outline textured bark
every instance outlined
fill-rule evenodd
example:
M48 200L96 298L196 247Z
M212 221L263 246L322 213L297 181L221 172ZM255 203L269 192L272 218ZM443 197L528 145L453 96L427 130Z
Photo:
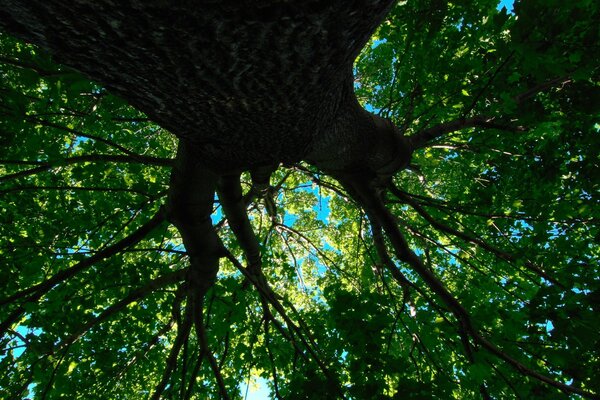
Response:
M193 143L199 160L216 172L307 160L325 169L336 170L359 167L385 171L397 169L406 163L408 155L405 141L394 127L363 110L358 104L353 92L352 62L393 3L389 0L336 0L290 1L286 0L170 2L162 1L26 1L0 0L0 28L52 51L57 60L81 71L93 79L101 82L179 137Z

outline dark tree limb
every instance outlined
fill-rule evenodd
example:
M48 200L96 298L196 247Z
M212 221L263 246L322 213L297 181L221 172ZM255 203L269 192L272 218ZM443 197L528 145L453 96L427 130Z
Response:
M147 197L152 197L153 195L149 193L134 189L119 187L93 187L71 186L64 185L66 186L16 186L0 190L0 194L4 194L22 191L42 191L46 190L65 191L86 191L95 192L118 193L128 193L135 194Z
M27 165L38 165L37 167L22 171L0 176L0 182L3 182L29 176L67 165L71 165L88 162L96 162L133 163L137 163L145 165L151 165L171 167L173 163L172 159L161 158L148 156L138 156L134 157L127 155L91 154L89 155L79 156L57 160L53 162L44 162L22 161L15 163ZM9 160L0 160L0 164L11 164L16 162Z
M512 51L498 66L494 71L484 86L477 94L472 101L469 107L464 111L462 116L465 117L475 108L481 97L487 90L491 85L494 80L500 71L506 67L511 59L513 58L515 51Z
M64 75L73 72L68 70L50 70L44 69L37 65L32 63L25 62L21 60L11 58L3 56L0 56L0 64L10 65L22 69L26 69L34 71L38 74L43 77L51 77Z
M84 324L74 333L70 335L59 344L55 352L59 351L66 347L74 343L87 332L94 327L123 310L128 305L135 301L137 301L146 297L156 290L183 280L188 272L185 268L161 276L149 282L145 285L131 291L129 295L119 301L114 303L103 311L97 316Z
M496 71L484 88L476 97L471 105L461 117L452 121L442 123L430 128L421 131L409 137L408 140L414 150L427 147L430 142L436 139L453 132L467 128L477 127L491 129L496 129L505 131L520 132L528 130L525 127L508 124L497 121L495 117L488 117L480 115L468 118L467 115L475 106L481 95L487 88L498 71ZM567 77L561 76L536 85L528 90L515 96L513 99L517 105L533 97L537 94L560 84L564 85L570 83L571 79ZM502 68L510 57L498 68Z
M339 383L335 377L331 373L311 343L315 343L309 337L308 341L302 329L294 323L279 300L278 296L271 288L265 278L260 269L254 271L249 268L244 268L241 264L231 253L226 256L236 267L252 284L257 290L263 300L271 305L285 321L289 330L297 335L305 348L319 367L328 381L332 383L338 392L339 398L345 398ZM275 318L268 312L268 318L275 322ZM291 342L295 345L295 340ZM263 310L265 310L264 303Z
M0 301L0 305L4 306L22 300L22 302L35 302L59 284L71 278L80 272L107 258L112 257L128 247L136 244L146 237L149 233L162 224L165 219L165 213L162 207L151 219L131 234L118 242L98 252L67 269L59 272L48 279L40 283L18 292ZM25 311L25 307L21 303L0 325L0 333L4 333L7 329L21 317Z
M222 376L220 368L214 356L209 348L205 325L203 319L203 292L196 290L192 295L194 324L196 335L200 344L201 354L206 357L210 365L216 380L221 398L225 400L229 400L229 396Z
M259 269L261 265L261 260L260 245L248 218L245 205L243 199L242 189L239 174L223 175L219 180L217 187L220 202L230 227L234 234L247 259L250 269Z
M42 125L48 127L64 131L73 135L93 140L97 142L100 142L121 152L131 157L140 159L140 162L144 162L144 157L124 147L113 141L99 136L86 133L79 131L75 129L60 125L50 121L44 119L34 118L27 118L31 121Z
M278 400L282 400L279 390L278 377L277 370L272 350L271 350L269 342L270 342L270 336L268 320L265 319L264 323L265 341L265 345L266 349L270 362L271 368L271 372L273 379L274 390L276 399Z
M402 201L409 205L436 229L443 232L459 238L466 242L472 243L477 245L483 249L506 261L513 262L517 259L515 256L491 245L480 238L472 236L466 233L450 227L434 218L422 207L415 201L407 195L399 190L393 184L390 188L391 192ZM563 289L567 288L559 282L553 277L531 262L526 262L526 267L539 276Z
M521 373L541 381L566 393L575 393L587 398L598 399L600 396L582 389L556 381L529 368L500 349L481 335L474 325L468 312L435 275L425 266L421 260L410 248L406 240L400 231L395 219L371 185L357 179L345 183L355 192L370 218L380 224L388 236L395 254L398 259L408 264L418 274L434 293L439 296L459 322L463 332L467 334L477 343L490 352L506 362Z
M205 293L215 283L219 265L219 259L223 254L223 246L212 223L211 217L216 181L217 177L213 172L201 166L194 156L195 148L180 140L177 158L172 170L167 211L169 221L175 225L180 233L190 261L190 274L193 275L190 282Z
M155 388L151 398L153 400L159 400L163 392L171 377L172 372L176 369L176 365L179 353L183 344L188 338L191 331L193 320L192 310L193 310L192 302L188 300L183 318L182 323L177 325L177 334L172 346L171 350L166 360L166 363L161 380Z
M526 131L526 128L519 126L515 126L498 122L493 117L477 116L469 118L462 117L455 120L443 123L421 131L406 138L414 151L428 146L430 142L441 137L453 132L468 128L478 127L481 128L518 132Z
M174 320L170 319L162 328L158 330L156 334L152 336L152 338L146 342L142 349L135 353L133 357L123 367L117 374L114 378L110 380L106 387L105 391L109 391L113 388L111 383L118 382L124 375L131 366L135 365L136 362L147 355L160 341L160 337L165 335L173 328Z

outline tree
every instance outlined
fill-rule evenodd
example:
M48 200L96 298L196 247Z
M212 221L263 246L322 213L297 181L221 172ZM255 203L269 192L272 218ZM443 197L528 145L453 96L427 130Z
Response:
M0 10L1 138L1 330L0 389L3 398L243 398L244 383L261 376L276 399L525 398L598 398L600 354L598 239L598 5L591 1L568 2L531 0L498 10L496 1L441 2L341 1L181 2L59 2L2 0Z

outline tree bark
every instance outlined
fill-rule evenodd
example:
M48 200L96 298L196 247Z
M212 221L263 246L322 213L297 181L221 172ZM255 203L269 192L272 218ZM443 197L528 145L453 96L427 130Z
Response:
M359 106L353 92L352 64L356 56L393 4L393 0L337 0L289 1L285 0L197 2L134 1L126 2L112 0L84 1L0 0L0 28L48 49L59 61L77 69L119 95L177 136L194 144L200 162L217 172L242 171L258 166L309 160L322 168L339 170L359 164L371 169L392 169L407 163L406 151L399 148L406 145L399 131L369 114Z

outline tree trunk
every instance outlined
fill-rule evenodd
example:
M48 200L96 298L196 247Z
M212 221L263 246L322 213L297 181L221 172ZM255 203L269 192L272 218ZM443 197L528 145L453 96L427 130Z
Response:
M7 31L50 50L57 60L77 69L121 96L162 126L194 146L198 159L206 166L218 172L249 169L258 166L307 160L327 170L341 170L358 167L386 171L406 164L409 153L402 135L392 126L367 113L358 104L353 92L352 62L394 2L390 0L323 1L319 0L294 2L284 0L256 1L206 1L176 5L162 1L83 1L67 2L32 0L28 2L1 0L0 5L0 26Z

